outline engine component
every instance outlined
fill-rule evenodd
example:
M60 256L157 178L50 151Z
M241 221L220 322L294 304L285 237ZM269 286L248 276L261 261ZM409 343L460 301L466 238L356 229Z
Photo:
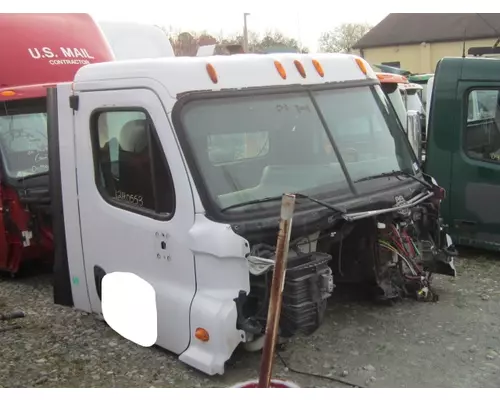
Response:
M437 301L437 297L430 288L431 274L423 268L422 245L433 247L432 242L420 240L420 247L415 242L412 236L418 236L414 226L402 222L398 224L394 223L388 224L387 229L382 231L378 241L380 247L379 260L379 271L386 271L390 279L390 284L394 290L395 295L398 291L402 295L410 296L414 297L418 300L429 301ZM386 279L384 283L389 283Z
M330 255L323 253L310 253L297 256L288 260L287 273L283 295L282 317L280 321L281 333L283 337L291 336L299 331L307 335L313 333L322 323L327 304L327 300L331 295L334 288L333 275L328 263L331 259Z
M327 300L331 295L334 288L332 272L328 264L331 259L330 254L314 252L305 254L289 255L283 294L282 308L280 322L280 337L290 337L299 332L307 335L312 333L321 325L326 308ZM251 291L251 297L257 300L258 310L267 310L271 280L271 271L263 276L253 276ZM265 323L265 316L258 312L255 316Z

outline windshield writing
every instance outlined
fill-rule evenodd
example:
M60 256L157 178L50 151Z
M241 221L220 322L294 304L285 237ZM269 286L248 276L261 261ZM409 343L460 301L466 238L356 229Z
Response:
M181 116L187 138L208 192L221 209L237 204L281 195L285 192L299 192L312 196L351 193L347 178L336 155L332 142L336 144L351 181L380 173L403 169L412 172L413 160L396 115L377 85L377 89L368 87L314 91L313 95L326 121L326 129L308 93L271 94L192 101L183 107ZM273 202L267 202L254 207L276 207Z

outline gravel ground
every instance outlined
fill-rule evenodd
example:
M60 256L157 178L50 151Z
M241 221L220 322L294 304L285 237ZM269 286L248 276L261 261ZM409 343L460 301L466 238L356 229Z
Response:
M439 303L420 303L410 300L404 300L392 306L383 306L357 300L331 302L324 324L316 333L308 337L297 337L280 353L291 369L276 361L275 376L292 380L304 387L343 387L339 383L326 379L294 373L293 369L329 377L341 377L354 383L371 387L500 387L500 256L463 252L464 258L457 260L459 278L436 277L434 287L440 295ZM20 325L22 329L0 332L2 347L0 354L0 387L226 387L247 379L256 377L260 361L259 353L237 353L222 377L208 377L180 363L175 356L157 348L142 348L123 339L102 322L89 315L52 304L50 274L18 279L0 278L0 313L20 309L26 312L27 318L7 323L0 323L0 328L12 324Z

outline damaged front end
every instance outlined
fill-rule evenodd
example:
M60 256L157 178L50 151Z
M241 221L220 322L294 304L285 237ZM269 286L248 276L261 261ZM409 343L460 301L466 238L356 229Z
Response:
M405 216L398 213L388 214L373 218L369 218L355 222L346 222L345 227L343 256L340 256L340 248L343 243L332 243L331 246L339 251L339 262L334 265L334 270L340 277L339 281L371 281L375 284L374 288L376 297L381 300L389 300L404 297L413 297L418 300L431 301L436 301L438 298L431 288L431 279L433 273L455 276L455 271L452 257L453 247L448 245L444 247L440 245L443 241L442 230L437 221L430 216L426 205L413 207Z
M394 196L394 206L325 217L320 224L306 224L307 228L295 230L290 245L279 332L280 338L288 338L296 334L310 335L319 328L325 315L327 300L331 297L336 285L355 284L367 289L375 301L391 301L407 297L422 301L438 301L438 296L432 288L433 274L456 276L453 260L457 253L442 223L439 213L439 206L444 194L443 190L433 183L429 183L427 188L406 199L401 195ZM236 301L238 313L237 328L247 333L247 350L258 350L262 347L268 308L270 288L276 251L272 241L258 242L250 240L251 250L247 257L250 273L250 293L241 292ZM320 230L303 234L313 226L318 226Z
M434 301L438 299L431 288L431 280L434 273L452 276L457 276L452 257L458 255L442 223L439 212L440 203L444 195L444 191L433 183L429 183L428 190L418 194L408 200L401 196L395 196L395 203L393 207L371 211L346 214L336 239L322 243L320 248L329 248L331 252L339 255L334 261L332 268L338 282L375 282L376 297L382 300L386 300L410 296L419 300Z
M250 279L230 293L235 305L236 328L248 350L261 350L266 326L278 230L279 203L284 193L294 194L297 198L293 219L278 336L285 338L298 334L311 334L320 326L325 315L327 301L341 284L352 283L368 287L368 292L378 299L391 300L410 295L420 300L436 300L431 285L433 273L455 275L452 259L454 252L440 220L439 210L443 192L432 179L422 174L417 158L393 109L381 89L378 80L364 79L350 83L340 82L293 89L247 89L237 93L189 94L183 98L182 115L176 128L182 132L179 138L193 172L206 220L230 226L232 231L248 245L245 261ZM216 111L228 118L214 119Z

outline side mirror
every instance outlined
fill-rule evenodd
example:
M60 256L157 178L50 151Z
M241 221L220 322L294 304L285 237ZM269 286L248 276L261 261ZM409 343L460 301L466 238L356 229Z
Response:
M155 344L157 339L157 319L156 296L154 288L146 281L133 273L123 272L112 272L104 276L101 283L102 299L102 311L104 319L109 326L119 334L125 338L143 347L149 347Z
M410 144L419 162L422 158L422 132L421 117L419 111L409 110L407 112L407 133Z

